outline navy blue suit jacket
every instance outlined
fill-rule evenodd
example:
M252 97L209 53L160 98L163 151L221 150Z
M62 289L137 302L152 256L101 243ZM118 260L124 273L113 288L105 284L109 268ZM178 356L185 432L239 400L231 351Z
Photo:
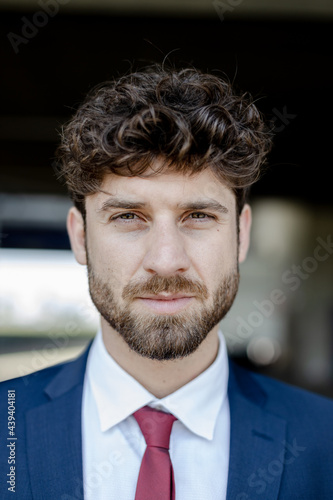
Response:
M281 383L243 369L231 362L228 392L231 416L231 434L227 500L333 500L333 401ZM0 500L15 498L19 500L83 500L82 473L81 425L81 408L83 381L88 350L78 359L0 384ZM8 391L15 391L15 439L10 437L8 427ZM15 495L10 489L10 478L15 484ZM14 457L15 465L9 463Z

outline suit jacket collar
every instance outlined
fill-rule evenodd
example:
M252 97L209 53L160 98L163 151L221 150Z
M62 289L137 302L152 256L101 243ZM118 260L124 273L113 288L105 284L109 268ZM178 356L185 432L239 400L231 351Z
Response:
M64 365L52 380L46 387L44 391L49 401L42 405L26 412L28 463L30 474L33 500L41 500L47 498L55 498L59 500L83 500L83 487L81 421L82 393L86 362L90 346L83 355L74 361Z
M284 466L286 423L284 419L269 412L266 408L269 397L262 388L251 372L240 368L230 361L230 369L228 393L229 398L231 427L229 469L227 495L227 500L257 500L263 493L263 498L273 500L277 499Z
M56 498L60 500L83 500L82 442L81 437L81 417L83 382L89 347L82 356L70 363L64 365L44 390L48 400L45 404L26 412L28 460L34 500L42 500L46 498ZM267 395L252 375L230 362L228 391L231 419L230 451L227 500L255 500L264 492L264 498L275 500L278 495L283 466L284 446L286 422L266 409Z

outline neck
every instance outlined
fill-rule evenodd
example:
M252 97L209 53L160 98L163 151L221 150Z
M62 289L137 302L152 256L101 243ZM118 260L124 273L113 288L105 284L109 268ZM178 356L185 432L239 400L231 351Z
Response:
M159 399L164 397L172 393L195 378L212 364L216 357L218 350L218 325L212 329L206 338L195 352L188 356L180 359L163 361L151 360L142 356L131 350L119 334L107 324L103 318L101 321L103 340L107 351L118 364L152 394Z

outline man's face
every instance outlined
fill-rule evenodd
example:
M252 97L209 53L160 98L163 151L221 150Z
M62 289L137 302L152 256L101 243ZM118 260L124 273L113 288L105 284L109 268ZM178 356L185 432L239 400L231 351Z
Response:
M79 262L88 265L89 287L93 302L110 328L122 336L131 349L148 358L160 360L179 358L193 353L206 337L218 324L231 307L238 288L238 262L245 258L248 244L250 221L250 208L246 206L240 217L239 245L235 198L233 193L215 178L209 168L193 177L170 172L147 177L122 177L110 174L105 177L100 192L86 198L86 235L81 216L75 208L71 210L68 221L68 228L74 252Z

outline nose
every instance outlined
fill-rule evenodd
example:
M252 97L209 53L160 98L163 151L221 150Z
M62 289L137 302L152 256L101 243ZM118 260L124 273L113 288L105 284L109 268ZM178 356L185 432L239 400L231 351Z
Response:
M143 266L146 271L152 274L156 274L162 276L169 276L187 271L190 266L190 261L185 249L183 236L175 224L171 222L157 225L151 230L147 244L146 252L143 262Z

